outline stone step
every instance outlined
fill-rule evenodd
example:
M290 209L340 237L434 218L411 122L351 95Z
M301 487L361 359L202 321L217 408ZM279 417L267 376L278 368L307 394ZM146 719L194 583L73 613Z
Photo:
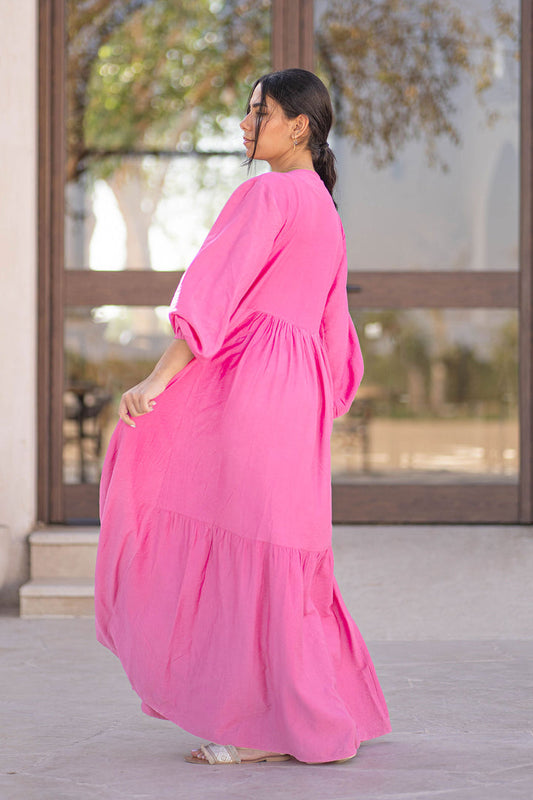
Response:
M20 617L87 617L94 616L94 580L90 578L61 578L55 577L34 579L23 585L19 590L20 602Z
M34 532L29 536L30 548L30 573L32 579L72 578L94 578L99 529L95 527L75 527L66 529L49 527Z
M71 527L67 529L59 527L48 527L32 533L29 538L30 548L30 581L19 589L20 605L20 616L25 617L57 617L94 616L94 577L99 529L94 527Z

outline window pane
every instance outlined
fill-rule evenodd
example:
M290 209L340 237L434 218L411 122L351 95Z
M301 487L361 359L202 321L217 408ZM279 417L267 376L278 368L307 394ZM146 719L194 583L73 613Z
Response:
M517 481L519 452L518 443L517 314L513 310L426 311L362 311L354 314L365 358L365 377L350 412L335 421L332 442L332 471L334 480L365 481L463 482L484 480ZM66 321L66 381L64 399L64 479L66 483L97 483L107 445L117 420L117 408L122 392L147 376L172 337L167 315L168 308L108 306L68 309Z
M335 422L332 440L332 468L334 480L361 481L457 482L491 480L517 482L519 462L518 409L518 315L514 310L458 310L362 311L353 314L365 360L365 375L351 410Z
M185 3L163 0L128 3L118 0L67 1L67 168L65 238L66 268L107 270L124 269L178 270L186 267L229 193L248 175L241 165L244 154L239 126L251 82L270 65L270 0L220 2L213 0Z
M390 0L315 0L317 65L335 100L337 127L331 142L337 156L339 170L338 201L346 231L350 270L518 270L519 186L519 0L493 3L482 0L437 0L431 3L419 2L397 3Z
M95 308L72 308L67 310L65 324L65 378L63 440L63 478L65 483L97 483L110 437L118 419L117 413L119 401L123 392L147 376L173 337L166 307L157 308L114 306L103 306Z
M232 155L201 157L184 154L177 156L124 157L119 161L120 187L116 187L117 171L112 178L91 180L86 175L83 181L88 181L82 200L91 208L92 222L89 226L86 218L79 217L79 224L71 216L66 235L66 263L68 267L80 269L86 267L95 270L152 269L158 271L182 270L187 268L198 250L220 210L231 193L247 176L240 157ZM100 168L113 159L102 158L98 160ZM258 168L253 174L259 174L264 168Z

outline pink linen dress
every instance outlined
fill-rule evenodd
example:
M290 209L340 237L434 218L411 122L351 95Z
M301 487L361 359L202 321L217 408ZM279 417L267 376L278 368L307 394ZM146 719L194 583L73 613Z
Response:
M146 714L167 719L209 741L290 754L303 761L327 761L352 756L361 742L391 731L387 709L365 642L344 604L333 573L330 459L332 419L348 411L364 371L356 332L348 310L346 246L341 221L325 185L315 171L270 172L247 180L233 193L181 281L172 302L170 316L176 338L184 338L195 356L158 397L154 411L137 418L135 430L119 420L107 452L101 483L101 529L96 568L96 630L98 640L118 656Z

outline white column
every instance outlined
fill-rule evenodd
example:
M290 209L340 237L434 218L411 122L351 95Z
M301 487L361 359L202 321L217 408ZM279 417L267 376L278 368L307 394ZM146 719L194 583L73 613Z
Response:
M0 118L0 397L0 604L16 604L18 586L28 578L27 536L34 524L36 512L36 305L37 269L36 246L37 175L37 0L0 0L0 96L2 103Z

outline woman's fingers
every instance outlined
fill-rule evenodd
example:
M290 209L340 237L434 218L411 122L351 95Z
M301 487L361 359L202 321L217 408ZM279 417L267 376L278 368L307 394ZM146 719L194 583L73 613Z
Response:
M143 413L142 409L139 403L137 394L134 390L130 390L127 394L127 402L128 410L131 416L137 416Z
M120 419L124 422L131 427L135 427L135 424L132 418L132 415L128 406L126 395L123 395L120 402L118 411Z
M128 407L132 416L138 416L147 413L152 410L152 402L148 397L147 393L141 390L130 390L129 395L129 400Z
M141 414L148 413L152 410L153 402L146 393L140 393L136 398L136 404L139 409Z
M155 401L150 399L145 391L134 388L123 394L119 406L119 415L122 420L132 427L136 427L132 418L151 412L155 405Z

